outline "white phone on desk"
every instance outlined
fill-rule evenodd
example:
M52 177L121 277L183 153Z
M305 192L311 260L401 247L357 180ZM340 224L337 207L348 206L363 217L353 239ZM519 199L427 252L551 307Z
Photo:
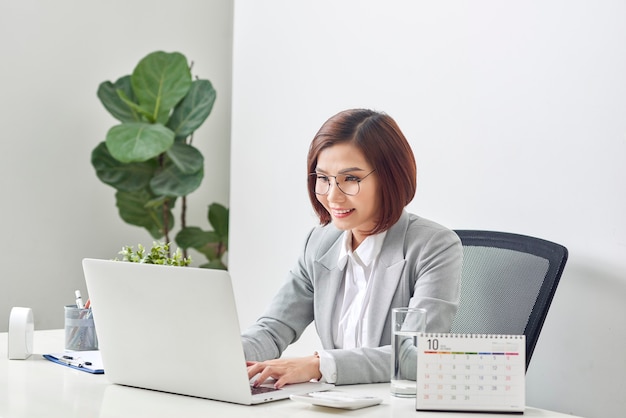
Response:
M357 409L377 405L383 402L381 398L356 393L333 390L328 391L312 392L305 394L298 395L294 394L290 395L290 398L295 401L303 402L315 405L329 407L347 409Z

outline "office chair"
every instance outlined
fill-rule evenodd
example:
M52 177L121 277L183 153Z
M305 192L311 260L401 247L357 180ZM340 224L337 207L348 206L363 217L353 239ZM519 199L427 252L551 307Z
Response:
M527 369L544 322L568 257L568 251L564 246L548 241L528 236L501 232L470 230L455 230L462 242L464 258L463 262L459 308L451 328L451 333L504 334L524 334L526 338L526 369Z

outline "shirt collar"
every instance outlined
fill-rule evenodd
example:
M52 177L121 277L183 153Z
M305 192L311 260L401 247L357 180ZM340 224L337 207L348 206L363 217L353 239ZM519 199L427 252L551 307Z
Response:
M365 267L369 266L378 256L380 254L387 231L366 237L354 253L351 248L352 238L352 232L348 230L343 233L341 250L339 254L338 262L338 266L340 269L344 269L349 257L358 263Z

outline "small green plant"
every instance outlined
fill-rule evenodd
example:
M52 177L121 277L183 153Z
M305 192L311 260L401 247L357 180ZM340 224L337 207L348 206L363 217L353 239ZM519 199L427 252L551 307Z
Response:
M192 262L191 257L184 257L179 247L172 256L170 253L170 244L161 242L153 242L153 246L148 253L142 244L138 244L138 248L136 252L132 246L125 246L119 253L123 257L121 261L172 266L188 266Z

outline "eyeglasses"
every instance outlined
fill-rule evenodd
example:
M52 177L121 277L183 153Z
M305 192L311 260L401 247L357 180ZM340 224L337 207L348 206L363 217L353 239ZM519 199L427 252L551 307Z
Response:
M340 191L345 194L351 196L357 195L360 191L360 183L376 170L374 169L363 177L358 177L352 174L342 174L335 176L330 176L318 173L312 173L308 176L312 176L316 179L314 192L318 195L326 195L330 190L331 185L330 178L335 178L335 183Z

